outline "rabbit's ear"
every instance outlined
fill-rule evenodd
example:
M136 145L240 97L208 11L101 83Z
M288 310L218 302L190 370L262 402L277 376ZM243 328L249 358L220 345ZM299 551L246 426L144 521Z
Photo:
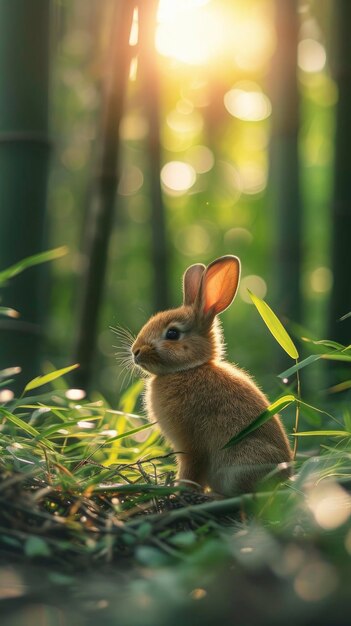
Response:
M212 318L226 309L232 302L236 294L240 277L240 261L236 256L228 255L219 258L209 265L203 275L199 295L199 300L198 304L201 315L207 318Z
M194 264L188 268L184 274L183 279L183 301L184 305L192 305L194 302L198 293L201 280L203 273L205 269L205 265L201 264Z

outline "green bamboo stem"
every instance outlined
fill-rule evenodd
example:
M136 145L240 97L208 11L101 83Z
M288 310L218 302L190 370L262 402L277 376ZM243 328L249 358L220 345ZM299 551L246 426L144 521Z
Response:
M50 0L38 0L31 2L24 0L0 0L0 225L0 269L4 269L22 259L41 251L44 246L44 228L47 180L50 145L48 134L48 109L50 49ZM22 375L16 378L17 386L23 385L23 381L37 375L39 370L42 312L46 306L41 284L43 268L36 267L12 279L1 293L2 303L21 312L20 320L0 318L0 369L15 366L22 367Z
M154 311L169 309L169 278L168 271L169 259L166 229L166 220L160 182L161 156L159 127L160 123L160 89L155 42L156 19L158 0L149 0L146 3L142 1L138 3L139 19L139 75L141 83L142 98L149 129L147 143L149 179L149 190L151 209L151 255L153 271L153 289Z
M275 236L273 252L274 256L273 260L275 271L275 307L278 312L297 322L301 320L300 274L301 270L301 208L298 149L299 119L299 99L297 79L297 50L299 25L297 0L275 0L275 19L277 38L277 46L272 63L271 78L271 95L273 107L271 145L271 192L273 207L273 229Z
M333 284L329 309L329 337L345 345L350 344L351 328L351 317L340 323L339 318L351 311L351 291L349 286L350 280L351 256L350 236L351 230L351 164L350 157L351 135L351 45L350 29L351 19L351 2L347 0L338 0L332 4L335 13L333 74L337 85L339 95L336 110L335 156L334 163L334 188L331 208L332 230L331 255L331 266L333 274Z
M83 243L85 267L81 281L77 336L74 360L80 364L80 369L75 372L74 381L79 387L88 388L96 342L99 314L102 298L108 251L108 245L113 223L116 194L119 178L119 129L123 111L130 65L131 55L129 41L134 5L134 0L116 0L114 17L111 28L111 51L109 56L103 93L103 111L98 149L98 163L91 198L86 217L86 226L85 239Z

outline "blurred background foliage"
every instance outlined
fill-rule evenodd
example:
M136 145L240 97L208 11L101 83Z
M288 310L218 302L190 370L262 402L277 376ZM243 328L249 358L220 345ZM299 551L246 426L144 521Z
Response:
M290 316L283 303L294 290L288 275L276 283L281 261L276 243L289 249L290 232L277 231L278 214L284 209L284 193L277 194L272 149L274 118L280 114L274 95L280 35L275 0L159 0L155 37L156 55L147 55L140 39L141 15L134 9L127 49L113 43L116 6L124 4L115 0L57 0L54 4L53 25L51 111L51 134L53 145L48 195L49 239L47 247L69 245L69 254L51 267L50 296L46 318L44 354L47 359L59 366L71 361L78 334L81 287L88 259L82 240L91 217L90 206L99 169L106 79L127 64L129 75L124 92L119 134L118 186L108 247L106 278L99 317L92 386L112 400L119 396L121 380L114 357L115 340L109 326L121 325L136 333L163 300L166 307L181 303L181 274L193 262L208 262L223 254L236 254L242 259L243 273L237 301L223 316L229 359L252 371L268 392L274 388L279 366L273 357L271 337L265 332L248 296L247 288L269 301L279 315ZM335 119L338 91L333 75L333 3L329 0L284 1L280 6L297 14L297 72L296 134L298 155L297 197L301 208L301 265L296 258L295 277L301 292L301 317L293 320L317 338L326 337L329 302L334 278L331 265L331 210ZM165 230L164 250L157 256L155 231L157 187L151 180L159 162ZM163 264L167 271L164 284L160 284ZM160 149L154 159L157 135ZM284 285L284 290L277 293L276 284ZM290 331L302 335L292 325ZM160 128L155 127L155 112ZM149 134L154 134L154 149Z

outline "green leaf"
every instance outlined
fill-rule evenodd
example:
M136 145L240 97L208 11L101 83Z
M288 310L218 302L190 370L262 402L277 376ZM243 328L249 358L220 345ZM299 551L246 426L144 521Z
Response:
M25 432L33 437L37 438L41 438L41 442L47 447L52 450L54 450L54 446L45 438L40 436L39 431L16 415L8 411L4 408L0 406L0 414L4 415L8 421L12 423L16 426L21 429Z
M180 531L169 540L171 544L177 547L182 548L186 548L195 544L197 538L196 534L192 531Z
M301 337L301 338L304 342L311 343L317 346L323 346L334 349L338 350L342 350L345 349L345 346L337 342L329 340L313 340L309 338L305 337Z
M330 360L342 361L351 362L351 355L348 355L344 353L333 353L331 354L327 354L321 355L322 360L323 359Z
M339 317L339 321L343 321L350 317L351 317L351 312L348 312L348 313L344 315L340 318Z
M340 430L316 430L312 431L306 431L294 433L291 434L296 437L305 436L324 436L345 437L351 437L351 432Z
M25 542L24 549L25 555L29 557L46 556L51 556L51 551L47 543L41 537L35 536L31 536Z
M351 380L347 380L330 387L328 390L329 393L338 393L347 390L351 388Z
M150 422L134 429L132 429L119 435L109 438L108 439L107 443L110 443L130 436L136 434L149 428L155 425L157 423L155 422Z
M249 295L253 303L256 307L267 327L276 340L290 357L294 359L298 359L299 355L297 350L289 335L280 321L267 303L256 296L249 289L248 291Z
M20 261L6 269L0 272L0 283L6 282L6 281L24 271L24 270L33 266L59 258L67 254L68 250L67 246L63 246L54 249L36 254L26 258Z
M19 312L14 309L7 307L0 307L0 315L12 318L16 318L20 317L20 316Z
M6 369L0 370L0 379L1 379L16 375L20 373L21 373L21 368L17 366L13 367L7 368Z
M170 557L159 549L149 546L139 546L136 550L136 558L142 565L150 567L160 567L165 565L169 563Z
M287 379L293 374L297 371L316 361L321 359L323 355L317 354L319 355L311 355L305 359L293 366L279 374L278 373L278 377L282 379L286 378Z
M137 380L134 384L130 386L122 396L120 400L120 405L122 410L121 413L127 414L131 414L135 407L137 400L139 396L143 390L144 386L144 380Z
M53 381L54 380L79 367L79 364L76 364L60 369L49 373L49 374L37 377L29 382L26 386L23 393L25 393L36 388Z
M276 414L284 409L293 402L297 401L296 400L295 396L291 394L286 395L281 397L267 407L267 409L260 414L253 422L239 433L230 439L226 444L224 448L230 447L238 443L248 435L257 429L270 419Z
M326 354L317 354L311 355L278 375L280 379L288 378L294 373L310 364L315 362L321 359L330 360L342 361L351 362L351 356L343 352L333 352Z
M28 434L29 434L34 437L40 436L40 435L39 431L29 424L25 422L20 418L18 416L14 415L2 407L0 407L0 414L4 415L8 421L9 421L26 432Z
M350 432L351 432L351 414L349 410L347 409L346 408L343 412L343 418L346 429Z

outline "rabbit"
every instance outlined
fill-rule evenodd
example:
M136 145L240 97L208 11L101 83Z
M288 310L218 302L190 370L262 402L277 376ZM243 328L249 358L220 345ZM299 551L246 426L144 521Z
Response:
M249 375L241 369L225 361L222 331L217 316L230 306L237 292L240 275L240 261L236 256L226 255L217 259L207 266L200 264L190 265L183 277L183 303L181 307L155 314L140 331L131 347L133 362L148 374L144 400L149 419L158 423L163 434L176 450L178 469L177 480L191 481L218 494L229 496L253 491L257 482L278 465L281 470L280 477L288 478L290 474L289 463L293 457L280 418L276 415L236 445L224 448L229 439L243 430L269 405L268 400Z

